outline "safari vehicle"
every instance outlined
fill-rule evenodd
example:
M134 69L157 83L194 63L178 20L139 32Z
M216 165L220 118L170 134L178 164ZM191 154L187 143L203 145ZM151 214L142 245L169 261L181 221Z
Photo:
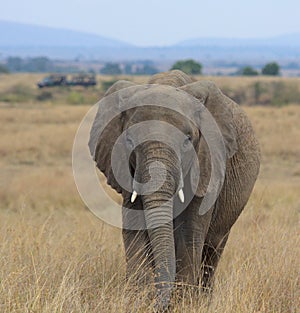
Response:
M65 75L50 75L46 77L41 81L37 83L37 85L39 88L48 87L58 86L65 85L67 84L67 80Z
M96 84L96 79L95 75L91 74L77 74L79 75L74 75L71 79L67 84L70 85L74 85L74 86L78 85L83 86L95 86Z
M90 86L94 86L97 84L95 75L91 74L78 74L71 76L71 78L69 81L65 75L58 75L54 74L46 77L40 82L36 83L39 88L49 87L60 86L83 86L87 87Z

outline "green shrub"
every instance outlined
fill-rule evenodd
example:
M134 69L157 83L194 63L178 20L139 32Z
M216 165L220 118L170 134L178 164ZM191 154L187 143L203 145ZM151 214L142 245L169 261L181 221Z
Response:
M34 90L29 87L23 84L16 84L9 88L10 89L5 90L0 93L0 101L13 103L14 102L27 102L33 100L34 100Z
M242 68L240 72L242 74L240 75L247 76L257 76L259 74L258 71L257 71L250 66L245 66L247 67Z
M262 74L265 75L275 76L279 75L280 68L278 64L276 62L272 62L267 64L263 67L262 72Z
M271 102L272 105L279 106L286 105L290 103L295 103L299 102L300 96L300 91L297 86L296 84L287 83L283 82L273 82L271 86L273 96Z
M78 92L74 91L72 91L72 93L71 91L67 97L67 103L69 104L76 105L83 104L84 102L84 98L82 94Z
M192 59L187 59L189 60L182 60L178 61L172 66L171 70L180 70L190 75L200 75L202 72L202 65Z
M53 96L51 92L47 91L44 91L42 92L36 96L36 99L39 101L45 101L53 99Z
M261 97L264 92L266 92L266 88L265 84L259 81L258 81L253 84L254 102L254 104L259 104L261 101Z
M253 95L252 101L251 98L246 101L247 104L251 104L270 105L280 106L289 104L294 103L300 103L300 89L297 83L293 82L281 81L265 82L261 82L257 81L252 85Z

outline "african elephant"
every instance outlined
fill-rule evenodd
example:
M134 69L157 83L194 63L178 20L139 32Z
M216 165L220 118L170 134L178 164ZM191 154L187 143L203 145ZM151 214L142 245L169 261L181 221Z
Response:
M223 94L212 81L197 81L180 71L176 70L152 76L147 84L139 85L126 81L118 81L108 90L95 118L90 135L89 148L98 168L104 173L110 186L123 196L123 238L126 255L128 276L135 274L141 282L149 268L153 269L157 292L156 299L158 310L164 310L168 307L171 294L175 282L197 286L208 291L212 285L212 279L232 227L248 201L259 171L260 161L259 145L250 122L244 111L234 102ZM103 120L113 112L114 117L103 128ZM115 148L118 152L116 160L113 156Z

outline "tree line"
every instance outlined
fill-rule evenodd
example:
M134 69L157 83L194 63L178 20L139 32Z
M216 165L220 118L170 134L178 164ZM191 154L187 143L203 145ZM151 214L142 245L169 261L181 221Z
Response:
M139 62L127 62L124 64L109 62L104 64L104 66L100 69L100 73L106 75L119 75L123 74L128 75L152 75L158 73L159 71L154 65L152 61L141 61Z
M152 64L144 64L144 67L133 70L133 64L127 64L122 68L119 63L106 63L100 71L101 74L114 75L122 74L131 75L137 74L144 75L152 75L159 72ZM259 75L260 74L265 75L278 76L280 73L280 66L275 62L270 62L263 66L260 72L250 66L246 66L238 70L234 75L251 76ZM180 60L174 63L170 69L171 70L180 70L190 75L202 75L203 64L199 63L192 59L188 59L186 60Z
M2 65L0 62L0 73L31 72L47 73L51 72L56 73L77 73L82 71L81 66L69 65L67 61L63 64L58 64L54 61L46 57L37 57L24 59L19 57L8 57ZM109 62L102 65L101 70L95 70L95 67L91 64L89 69L87 69L88 72L104 74L111 75L118 75L122 74L129 75L152 75L159 72L152 61L138 61L134 62L117 63ZM97 69L99 66L97 63Z
M272 62L265 65L264 65L260 72L250 66L246 66L240 69L235 73L234 74L236 75L251 76L260 75L258 74L276 76L280 74L280 67L276 62ZM173 65L171 69L177 69L191 75L201 75L202 73L202 68L203 68L202 64L195 61L191 59L187 60L182 60L178 61Z
M63 64L65 65L58 65L53 61L46 57L39 57L24 59L17 57L8 57L6 62L0 65L0 73L19 72L37 72L46 73L50 72L65 73L71 73L80 72L81 69L73 65ZM152 61L138 61L134 62L127 62L123 63L111 62L104 63L98 71L100 74L107 75L152 75L158 73L159 71ZM246 66L241 68L235 73L232 75L252 76L261 75L271 75L276 76L280 74L280 66L275 61L264 65L260 71L250 66ZM171 70L178 69L190 75L201 75L203 68L202 64L192 59L188 59L184 60L179 60L172 65ZM95 73L97 72L92 68L87 71Z

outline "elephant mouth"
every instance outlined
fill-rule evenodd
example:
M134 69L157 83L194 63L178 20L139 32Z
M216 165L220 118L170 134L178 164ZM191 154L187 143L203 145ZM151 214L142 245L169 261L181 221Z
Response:
M131 203L134 203L139 195L150 195L156 192L159 192L168 181L167 175L166 173L164 179L160 178L164 175L160 174L165 171L164 167L160 169L160 168L156 169L152 175L143 179L143 175L141 174L141 170L137 169L136 155L134 151L133 151L130 156L129 168L131 176L133 177L132 188L132 193L130 199ZM175 184L177 187L173 195L174 197L176 193L181 203L185 202L183 175L181 168L180 170L179 180L177 175L171 174L174 178ZM179 170L172 169L168 172L174 172ZM151 188L148 191L147 185ZM154 163L158 161L153 161ZM151 170L151 163L150 168ZM159 160L159 158L156 159Z
M179 199L180 199L181 203L184 203L185 202L185 198L183 188L180 188L177 194ZM137 191L134 189L131 195L131 196L130 200L132 204L133 203L135 202L138 195Z

